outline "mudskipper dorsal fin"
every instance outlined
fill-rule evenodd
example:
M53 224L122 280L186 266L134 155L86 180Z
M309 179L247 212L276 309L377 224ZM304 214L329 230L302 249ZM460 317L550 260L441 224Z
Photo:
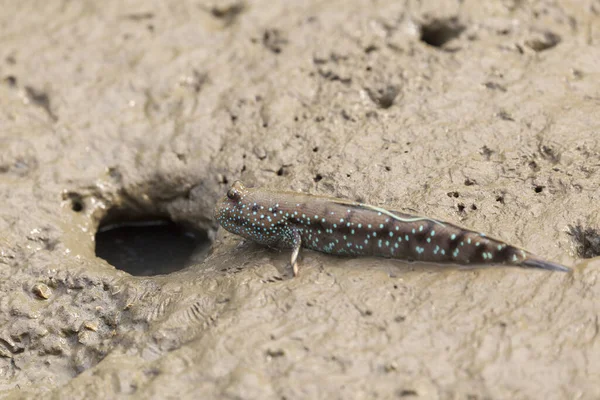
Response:
M401 222L409 222L426 221L430 221L443 227L446 225L439 221L429 218L424 217L412 216L403 217L383 208L363 203L360 203L349 201L335 199L337 200L332 201L339 204L347 205L351 205L365 209L381 213Z

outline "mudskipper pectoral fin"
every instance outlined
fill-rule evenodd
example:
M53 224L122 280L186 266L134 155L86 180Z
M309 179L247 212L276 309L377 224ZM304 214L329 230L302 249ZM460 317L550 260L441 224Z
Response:
M301 236L297 229L293 229L292 233L293 243L292 241L293 249L290 262L293 270L294 276L298 276L298 266L297 261L300 250L302 245Z

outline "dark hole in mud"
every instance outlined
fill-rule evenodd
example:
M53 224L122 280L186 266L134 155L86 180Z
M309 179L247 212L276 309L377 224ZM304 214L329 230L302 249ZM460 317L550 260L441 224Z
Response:
M4 80L7 84L7 85L11 87L15 87L17 84L17 78L11 75L8 75Z
M542 32L529 39L525 41L525 45L537 52L545 51L554 47L561 42L561 36L549 31L545 31L547 32Z
M108 223L100 226L95 236L96 244L96 256L105 260L116 268L135 276L150 276L167 274L178 271L190 265L199 263L205 258L210 247L210 240L206 231L190 228L162 218L150 218L141 220Z
M401 397L409 397L418 396L418 392L414 391L416 390L406 389L402 389L404 390L400 390L398 394L400 398Z
M394 100L395 100L399 93L399 88L393 85L389 85L384 88L374 90L367 88L367 93L373 102L381 108L386 109L390 108L394 104Z
M222 19L226 20L226 22L230 23L243 11L245 6L243 2L238 2L240 3L235 3L230 5L224 6L214 6L210 11L212 15L216 18Z
M465 30L465 26L461 24L457 18L453 17L454 18L442 19L436 19L421 27L421 40L431 46L436 47L441 47L448 42L457 37Z
M74 212L80 212L84 210L84 205L82 201L74 199L73 198L71 207Z
M544 187L539 185L534 188L535 193L540 193L542 192Z
M84 200L80 194L75 192L68 192L63 194L63 199L66 200L70 200L71 206L71 210L78 213L84 211L85 209L85 204Z

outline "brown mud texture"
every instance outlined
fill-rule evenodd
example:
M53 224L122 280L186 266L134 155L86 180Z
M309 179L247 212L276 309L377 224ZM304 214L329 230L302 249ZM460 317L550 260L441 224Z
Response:
M0 398L83 398L368 399L600 399L600 1L443 0L434 2L378 0L283 1L254 0L138 1L3 1L0 18ZM452 222L496 237L573 268L573 274L499 267L465 269L369 258L342 258L302 251L299 277L290 279L289 253L264 249L217 228L212 212L215 202L237 178L249 185L348 198ZM156 219L197 232L205 249L192 254L183 268L156 269L157 258L142 250L130 256L143 273L128 273L95 254L102 227ZM153 252L169 239L145 247Z

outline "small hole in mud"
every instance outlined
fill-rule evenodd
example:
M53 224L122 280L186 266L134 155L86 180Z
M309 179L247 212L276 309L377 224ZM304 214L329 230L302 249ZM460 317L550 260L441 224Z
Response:
M536 162L534 161L530 161L528 164L528 165L532 170L537 172L538 170L539 172L539 168Z
M11 75L8 75L4 80L7 84L7 85L11 87L15 87L17 84L17 78Z
M399 397L418 397L418 392L414 391L416 390L405 389L398 392Z
M436 47L442 47L448 42L456 38L465 30L465 26L461 24L457 18L453 17L454 18L440 19L436 19L421 27L421 40L431 46Z
M535 193L540 193L542 192L544 187L539 185L534 188Z
M80 212L84 210L84 204L82 200L80 199L74 199L72 200L71 209L75 212Z
M315 178L314 176L314 181L317 182L321 181L323 178L324 177L320 174L316 174Z
M142 220L102 223L95 236L96 246L96 256L105 260L116 268L135 276L149 276L169 274L180 270L188 266L201 262L206 256L210 247L210 240L206 231L185 227L170 220L161 218L148 218Z
M373 102L381 108L386 109L390 108L394 104L394 100L395 100L399 93L399 88L393 85L389 85L384 88L381 88L377 90L373 90L368 88L366 89L367 93Z

